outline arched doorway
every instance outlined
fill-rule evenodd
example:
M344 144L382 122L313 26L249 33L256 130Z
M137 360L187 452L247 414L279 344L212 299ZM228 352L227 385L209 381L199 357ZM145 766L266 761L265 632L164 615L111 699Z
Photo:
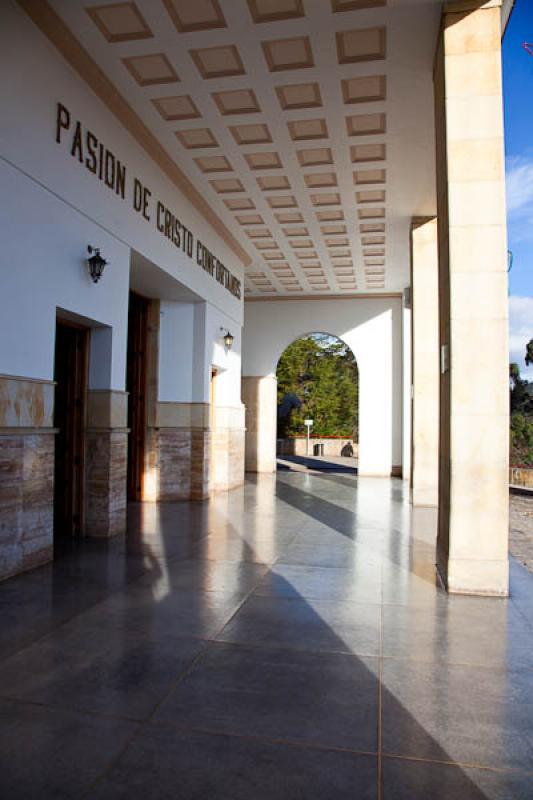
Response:
M286 467L291 464L304 464L309 457L313 458L313 468L355 469L358 449L358 419L359 373L355 355L349 346L339 337L323 332L304 334L287 346L279 358L276 371L277 385L277 453L280 466Z

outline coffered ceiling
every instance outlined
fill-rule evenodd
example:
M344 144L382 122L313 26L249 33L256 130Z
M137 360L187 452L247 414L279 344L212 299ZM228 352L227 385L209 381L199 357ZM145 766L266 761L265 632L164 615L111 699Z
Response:
M48 2L252 259L245 271L246 296L307 296L399 291L408 283L408 233L411 217L435 213L432 71L441 4L438 0L140 0L106 3L83 0L52 0Z

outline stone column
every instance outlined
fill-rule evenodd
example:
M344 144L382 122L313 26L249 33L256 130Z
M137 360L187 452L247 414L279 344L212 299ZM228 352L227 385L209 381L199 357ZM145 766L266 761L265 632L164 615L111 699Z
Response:
M128 440L127 417L127 393L123 391L109 390L88 390L87 397L86 461L85 488L85 535L95 537L111 537L126 531L127 493L127 454Z
M53 424L54 382L7 376L0 376L0 579L4 578L46 563L53 558L54 431Z
M411 287L404 289L402 308L402 478L405 482L410 480L411 468L412 436L411 390L412 386L412 356L411 313Z
M247 376L242 378L242 397L246 410L245 418L246 424L245 449L245 471L260 473L267 472L271 473L276 471L277 400L277 380L275 376Z
M412 367L412 442L411 499L414 506L438 506L439 444L439 336L438 253L437 218L413 219L411 231Z
M214 492L232 489L242 485L244 481L245 419L245 409L242 405L238 407L231 407L215 406L212 416L213 423L211 453L212 464L211 469L211 487Z
M506 234L501 63L501 12L499 0L481 2L446 2L435 72L439 251L440 340L441 356L438 569L449 591L476 594L507 595L508 589L508 347Z

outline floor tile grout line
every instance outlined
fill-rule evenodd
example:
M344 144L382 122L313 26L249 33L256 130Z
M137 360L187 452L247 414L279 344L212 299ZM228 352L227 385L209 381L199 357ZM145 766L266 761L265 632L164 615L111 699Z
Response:
M379 755L378 751L367 750L323 744L318 742L301 741L256 734L248 734L225 730L216 730L203 726L181 724L166 720L154 720L149 717L141 719L115 715L108 715L90 711L49 705L32 701L22 700L20 704L41 707L53 713L63 713L90 716L110 720L128 722L136 726L136 730L117 758L119 758L135 737L145 729L168 728L176 730L202 733L210 735L254 741L259 741L293 747L331 752L341 752L359 756L370 756L375 757ZM501 767L473 762L454 761L450 759L429 758L390 752L382 752L382 759L451 766L464 769L475 769L504 774L533 775L533 770L526 770L514 767ZM7 698L15 702L20 701Z
M79 795L80 800L83 800L91 795L96 788L112 770L139 735L143 728L142 723L137 722L134 730L131 735L115 755L114 757L110 759L101 771Z
M204 639L205 645L189 666L177 679L165 694L154 707L144 722L150 722L159 709L163 704L167 700L180 684L196 667L207 653L212 645L212 642L217 640ZM224 623L215 635L219 635L237 614L256 588L257 584L255 584L244 597L227 620ZM263 574L267 574L268 570Z

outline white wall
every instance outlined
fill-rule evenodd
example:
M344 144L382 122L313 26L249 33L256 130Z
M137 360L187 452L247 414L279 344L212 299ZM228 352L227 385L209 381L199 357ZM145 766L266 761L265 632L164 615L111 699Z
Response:
M216 404L220 406L240 406L241 348L241 329L232 319L209 304L172 302L161 302L159 365L159 400L177 402L209 402L211 368L216 367L218 374L217 379ZM222 337L227 330L235 336L231 350L226 350Z
M303 335L314 332L322 332L338 336L353 350L359 369L359 427L360 455L359 468L361 474L390 475L392 467L402 464L402 320L401 298L377 298L367 299L245 302L245 314L243 352L243 376L275 375L278 359L289 344Z
M124 389L130 252L128 247L79 214L60 200L4 162L0 161L0 228L1 236L0 259L0 373L47 380L53 379L53 371L56 307L80 315L90 323L112 326L112 353L106 352L106 336L102 336L102 354L105 358L91 359L91 384L93 388ZM98 242L110 264L99 284L92 284L84 263L83 243Z
M194 304L162 301L160 305L159 373L159 400L165 402L191 402L193 391L194 335Z
M240 333L244 305L157 230L153 216L149 223L132 207L131 190L134 176L150 189L154 200L159 199L241 280L244 270L234 254L161 171L12 0L5 0L0 7L0 186L0 373L44 379L52 379L56 306L76 314L94 326L109 326L108 330L96 328L92 338L91 387L124 389L130 256L132 248L206 302L205 308L195 306L187 319L170 311L162 326L161 374L163 398L206 401L209 396L208 364L214 363L229 374L222 396L235 403L240 397ZM73 125L78 118L127 168L127 199L119 197L69 153L71 130L61 144L55 143L57 101L69 108ZM99 284L90 283L84 262L88 244L100 247L109 264ZM229 328L237 339L230 355L220 347L219 325ZM174 360L172 338L181 342L181 360ZM182 345L185 327L190 332Z

